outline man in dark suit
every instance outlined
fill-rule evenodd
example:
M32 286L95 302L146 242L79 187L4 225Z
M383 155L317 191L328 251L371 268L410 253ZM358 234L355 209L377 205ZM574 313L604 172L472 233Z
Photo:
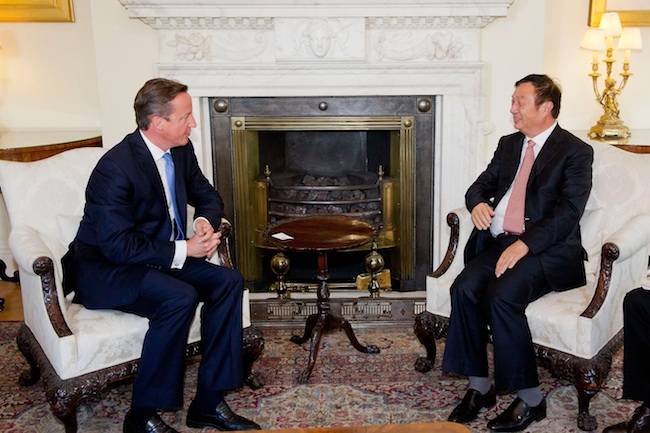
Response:
M642 401L641 405L635 409L634 413L629 421L616 424L605 428L603 433L650 433L650 368L650 317L650 287L634 289L626 295L623 305L624 317L624 365L623 398L628 399Z
M557 119L560 110L561 90L548 76L533 74L516 82L510 109L517 132L501 138L493 157L486 169L469 188L465 197L475 227L465 248L465 267L451 286L451 315L442 369L469 377L469 388L462 400L449 416L449 420L465 423L476 418L480 409L494 406L497 393L517 391L517 397L506 410L487 424L493 431L519 431L546 416L546 402L539 388L534 349L525 313L529 303L549 292L568 290L585 284L584 260L587 256L581 244L579 223L591 189L593 152L590 146L557 125ZM487 347L488 325L493 337L494 359L494 386L488 376Z
M189 331L198 303L204 302L201 314L202 357L198 377L197 393L188 411L187 425L191 427L210 427L226 430L260 429L256 423L234 414L223 399L224 391L241 386L242 310L243 279L237 271L211 264L204 259L213 255L220 241L218 229L223 213L223 201L200 171L189 137L191 131L196 125L192 112L192 102L185 85L171 80L154 79L145 83L136 96L134 106L138 128L103 156L91 174L86 191L86 204L80 228L63 261L66 288L75 290L75 301L90 309L116 309L149 318L149 324L133 388L132 405L124 420L124 433L170 433L177 432L162 421L156 410L181 408L183 400L184 356ZM194 235L187 240L185 234L188 204L195 207Z

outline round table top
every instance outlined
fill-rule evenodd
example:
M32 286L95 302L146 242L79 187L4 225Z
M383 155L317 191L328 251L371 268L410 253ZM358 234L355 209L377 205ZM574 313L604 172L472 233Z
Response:
M374 231L371 225L363 221L350 217L339 215L314 215L295 219L282 221L275 225L268 228L265 234L266 239L274 245L282 249L298 251L325 251L346 249L357 247L366 243L372 239Z

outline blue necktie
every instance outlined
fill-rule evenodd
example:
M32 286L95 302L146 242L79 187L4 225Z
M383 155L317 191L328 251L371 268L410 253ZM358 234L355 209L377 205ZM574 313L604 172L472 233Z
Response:
M181 226L181 215L178 208L175 183L175 171L173 159L170 153L168 151L162 155L165 162L165 171L167 182L171 197L172 204L175 216L174 220L174 224L176 228L176 233L175 240L185 240L184 231Z

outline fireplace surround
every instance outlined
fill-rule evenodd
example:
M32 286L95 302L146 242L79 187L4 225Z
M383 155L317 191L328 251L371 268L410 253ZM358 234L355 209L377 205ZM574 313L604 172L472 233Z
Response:
M432 96L366 97L210 98L214 175L226 205L227 216L235 225L237 266L247 280L257 286L269 285L268 263L270 258L264 251L272 248L262 237L269 224L285 217L300 217L288 211L286 206L291 203L300 204L289 209L306 213L338 213L346 203L351 205L349 214L375 225L378 243L391 265L393 287L403 291L415 290L417 281L423 282L432 265L431 217L433 212L433 142L435 134L435 110ZM291 185L291 179L306 179L315 184L318 179L357 180L358 185ZM329 191L348 194L338 201L325 194ZM351 267L352 275L340 275L354 286L355 267ZM356 269L363 273L363 254Z

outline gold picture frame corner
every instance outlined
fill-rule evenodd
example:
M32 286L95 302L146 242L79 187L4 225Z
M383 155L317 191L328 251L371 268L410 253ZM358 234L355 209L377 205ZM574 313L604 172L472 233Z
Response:
M21 1L11 0L0 0L0 22L46 22L53 23L58 22L62 23L67 22L74 23L75 19L73 0L25 0Z
M588 23L587 23L589 27L598 27L600 23L601 15L605 12L606 4L606 0L590 0L588 19Z
M622 25L626 27L645 27L650 26L650 1L647 9L639 10L608 10L607 5L607 0L590 0L588 19L588 26L593 27L599 26L602 15L606 12L618 12Z

